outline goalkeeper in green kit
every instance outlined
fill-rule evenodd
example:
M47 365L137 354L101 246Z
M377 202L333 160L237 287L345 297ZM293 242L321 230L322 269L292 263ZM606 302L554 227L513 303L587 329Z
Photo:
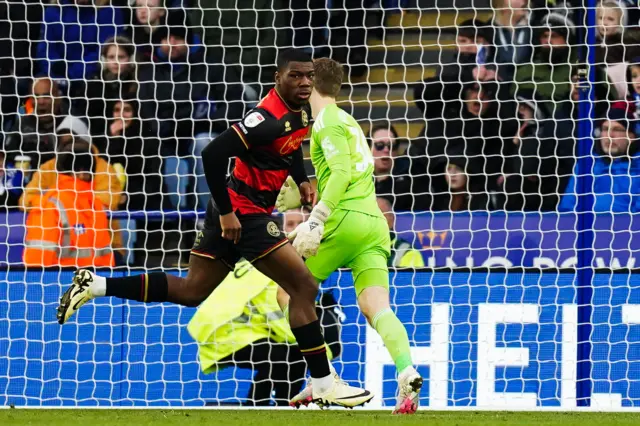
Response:
M412 364L408 335L405 328L390 308L389 297L389 277L387 259L390 254L390 238L387 223L377 204L373 176L373 158L362 130L355 119L337 106L335 99L340 90L344 72L340 64L328 58L314 60L314 88L310 101L315 122L311 133L311 159L316 172L318 187L318 201L309 218L290 233L289 238L300 255L306 259L306 264L319 283L325 280L340 267L351 267L358 304L369 323L380 335L398 370L398 395L394 414L413 414L417 409L423 380ZM300 206L300 198L294 182L290 178L281 191L276 206L280 212ZM291 406L307 405L311 400L311 388L307 387L291 401Z

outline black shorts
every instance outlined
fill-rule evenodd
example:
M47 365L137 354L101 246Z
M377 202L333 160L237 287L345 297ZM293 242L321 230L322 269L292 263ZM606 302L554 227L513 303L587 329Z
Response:
M263 214L237 215L242 227L241 240L236 244L232 241L223 238L219 220L219 212L209 202L203 230L199 232L191 252L194 255L201 257L220 260L233 270L237 262L242 258L252 262L267 255L276 249L288 243L288 239L279 227L276 219L269 215Z

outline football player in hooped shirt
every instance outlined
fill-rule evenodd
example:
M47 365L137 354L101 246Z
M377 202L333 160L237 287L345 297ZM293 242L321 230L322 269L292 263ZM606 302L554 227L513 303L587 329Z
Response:
M291 328L310 372L313 388L312 400L320 405L334 404L349 407L361 405L374 398L369 391L347 385L331 372L324 341L315 308L318 284L286 237L270 216L283 183L290 174L300 188L302 202L311 203L314 193L304 170L301 145L309 130L310 110L308 102L313 87L314 67L311 57L302 50L286 50L279 54L274 89L240 122L236 123L213 140L202 152L206 180L213 196L208 206L204 229L199 235L193 248L187 277L183 278L159 272L119 278L103 278L86 269L77 270L72 284L62 298L58 310L58 320L62 325L86 302L96 297L112 296L144 302L170 302L187 306L198 306L222 282L241 257L247 259L261 272L279 284L290 295L289 318ZM234 170L228 180L226 176L229 159L236 157Z

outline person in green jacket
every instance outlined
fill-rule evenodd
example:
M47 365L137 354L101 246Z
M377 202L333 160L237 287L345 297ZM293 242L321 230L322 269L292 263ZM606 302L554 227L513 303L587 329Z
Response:
M398 268L421 268L425 266L423 258L419 250L415 249L410 242L398 237L395 232L395 215L393 211L391 202L386 197L377 197L378 206L385 216L389 227L391 240L391 254L388 259L388 266Z
M571 79L572 66L577 62L577 55L575 25L568 16L553 12L544 17L541 27L537 33L535 53L533 59L517 67L514 78L515 83L512 88L512 93L521 89L533 90L539 97L557 102L562 109L569 111L570 107Z
M236 268L200 306L186 328L199 346L199 358L202 371L207 374L232 366L256 371L245 405L258 406L271 405L272 393L275 393L275 405L286 406L291 398L300 391L305 381L306 366L282 309L289 304L289 296L279 286L257 270L248 262L243 260L237 264ZM323 329L330 359L339 356L341 351L340 334L340 316L336 301L330 293L323 293L320 298L317 310ZM293 211L286 214L285 229L304 219L303 213L298 219Z

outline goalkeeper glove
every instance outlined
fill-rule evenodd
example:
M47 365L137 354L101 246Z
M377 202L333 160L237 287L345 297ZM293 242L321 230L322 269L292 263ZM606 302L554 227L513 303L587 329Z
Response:
M279 192L276 202L276 207L278 211L282 213L288 210L296 209L301 206L301 195L298 187L293 178L289 176Z
M324 224L328 218L331 212L324 202L320 201L313 209L308 220L297 226L288 236L289 240L292 241L294 249L304 258L308 258L316 255L323 236L324 228Z

